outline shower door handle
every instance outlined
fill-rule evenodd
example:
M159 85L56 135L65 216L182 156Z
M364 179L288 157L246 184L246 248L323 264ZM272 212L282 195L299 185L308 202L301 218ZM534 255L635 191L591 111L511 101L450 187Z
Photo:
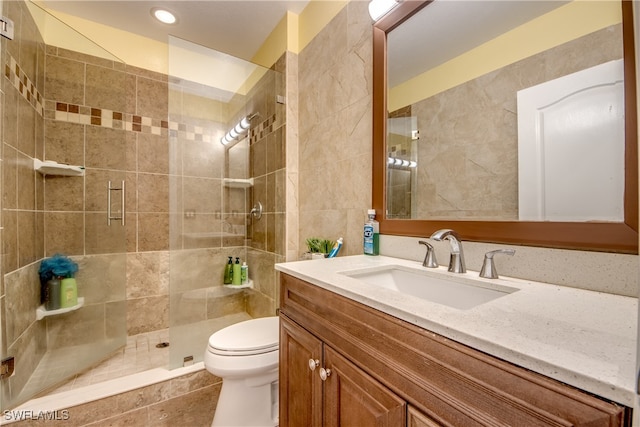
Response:
M110 226L112 220L120 220L123 227L125 224L125 181L122 179L120 188L116 188L112 187L112 182L108 180L108 208L107 212L108 226ZM120 191L121 199L121 209L120 216L112 217L112 196L111 198L112 191Z

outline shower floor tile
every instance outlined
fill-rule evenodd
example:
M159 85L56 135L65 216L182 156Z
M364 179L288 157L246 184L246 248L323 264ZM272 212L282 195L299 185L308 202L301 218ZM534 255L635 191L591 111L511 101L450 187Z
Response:
M104 361L88 370L73 376L70 380L54 389L49 390L44 394L52 394L102 382L111 379L144 371L155 368L167 368L169 363L169 347L156 347L156 345L165 342L169 342L169 330L165 329L128 337L126 345ZM73 369L73 358L65 358L70 364L67 369ZM38 374L37 370L34 377Z
M78 355L90 350L80 347L65 347L48 352L43 358L22 391L21 396L38 397L77 389L83 387L101 383L105 381L158 368L182 367L184 356L193 356L195 360L202 360L209 336L213 333L225 327L251 318L247 313L243 312L204 321L196 325L174 326L171 346L180 350L171 354L169 346L156 345L170 342L169 328L127 337L125 345L103 361L80 373L74 374L77 369ZM42 391L44 384L60 384L51 388ZM106 343L106 348L113 349L113 343ZM59 383L59 378L70 378L63 383ZM100 352L94 348L90 351ZM176 358L171 362L170 357Z

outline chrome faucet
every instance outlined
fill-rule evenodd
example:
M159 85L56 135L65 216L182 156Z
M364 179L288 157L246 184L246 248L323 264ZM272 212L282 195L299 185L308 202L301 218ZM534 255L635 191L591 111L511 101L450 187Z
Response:
M466 270L462 246L459 235L454 230L448 229L442 229L433 233L430 238L437 241L449 240L451 252L448 270L449 272L460 273L465 273Z
M439 266L437 262L433 246L425 241L422 240L417 242L421 245L425 245L427 249L424 260L422 264L423 267L432 268L436 268Z

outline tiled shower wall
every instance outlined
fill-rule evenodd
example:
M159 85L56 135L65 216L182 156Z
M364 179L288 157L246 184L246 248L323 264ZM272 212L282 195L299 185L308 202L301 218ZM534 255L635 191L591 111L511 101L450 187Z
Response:
M127 333L132 334L168 327L168 282L164 279L162 261L169 246L169 173L167 104L168 89L166 76L56 47L46 46L45 106L45 159L85 166L85 178L45 178L45 257L58 252L73 256L80 256L79 293L83 292L82 285L99 278L108 278L115 266L103 261L114 253L127 253L126 266ZM126 190L126 227L114 220L110 228L107 224L107 181L118 188L124 179ZM120 209L119 203L113 203L113 209ZM115 284L116 292L125 292ZM82 271L92 277L82 277ZM112 194L116 201L120 194Z
M286 64L287 58L285 53L271 68L276 72L270 72L252 90L249 95L252 113L257 113L261 125L250 136L250 175L255 179L249 209L259 201L263 206L263 214L261 220L250 219L248 233L250 239L247 256L250 269L261 279L256 282L258 292L251 293L249 299L250 313L255 317L274 316L278 298L277 287L277 275L274 268L274 263L285 261L286 251L286 200L287 178L286 159L287 155L286 132L286 112L288 99L286 95Z

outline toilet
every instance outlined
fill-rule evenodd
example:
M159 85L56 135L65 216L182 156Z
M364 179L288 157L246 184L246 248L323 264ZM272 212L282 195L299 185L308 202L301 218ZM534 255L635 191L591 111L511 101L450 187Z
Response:
M223 379L223 381L212 425L214 427L250 426L273 427L278 426L278 387L279 339L279 318L275 316L248 320L234 324L214 333L210 336L204 358L204 363L207 371Z

